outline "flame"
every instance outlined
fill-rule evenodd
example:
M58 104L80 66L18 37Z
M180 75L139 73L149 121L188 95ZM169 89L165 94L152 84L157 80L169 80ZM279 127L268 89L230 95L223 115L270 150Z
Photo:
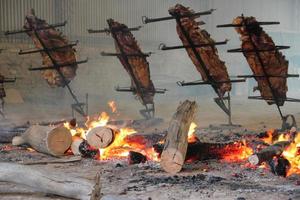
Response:
M111 109L112 113L116 113L117 111L117 107L115 101L109 101L108 104Z
M106 148L104 149L100 149L100 159L103 160L107 159L111 157L120 157L118 158L126 157L128 156L129 150L125 147L130 147L130 144L129 144L125 142L125 138L129 135L136 133L137 132L133 129L129 128L123 128L118 132L116 133L115 138L112 144Z
M270 129L266 132L267 136L264 138L262 138L263 141L268 144L272 144L273 140L273 135L275 131L274 129Z
M188 133L188 143L192 143L198 141L198 139L195 133L195 131L197 127L196 123L192 122L190 125Z
M98 117L97 119L93 120L89 119L91 118L89 116L86 123L86 127L88 127L90 129L97 127L102 127L106 125L107 125L108 122L110 117L109 116L106 112L102 112Z
M263 139L263 141L269 144L274 144L281 141L289 141L291 142L282 153L282 157L286 159L289 163L290 165L287 171L286 177L287 176L289 176L293 174L300 174L300 134L296 132L291 131L280 134L276 140L273 135L274 131L273 129L267 131L267 137Z

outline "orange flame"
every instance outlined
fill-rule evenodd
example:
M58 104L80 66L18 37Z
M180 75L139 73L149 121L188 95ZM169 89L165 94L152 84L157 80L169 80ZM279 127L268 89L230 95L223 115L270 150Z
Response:
M115 102L113 101L109 101L108 104L111 109L112 113L116 113L117 111L117 107Z
M188 135L188 143L192 143L198 141L198 139L195 133L195 131L197 127L196 123L192 122L190 125Z

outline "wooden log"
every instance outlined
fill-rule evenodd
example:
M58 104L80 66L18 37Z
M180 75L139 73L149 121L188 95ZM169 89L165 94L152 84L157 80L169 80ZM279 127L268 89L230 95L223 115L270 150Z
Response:
M164 148L161 157L160 165L166 172L174 174L180 172L185 160L187 150L188 142L188 133L191 122L192 123L197 106L195 102L192 102L187 100L180 104L172 118L168 129Z
M88 144L95 148L99 149L100 148L105 148L107 147L113 142L114 138L114 130L108 127L96 127L90 130L89 130L86 136Z
M23 165L11 163L6 163L0 162L0 181L5 182L9 182L28 186L36 191L48 194L52 194L75 199L86 200L100 200L100 190L99 175L96 176L96 180L95 182L87 180L87 179L71 177L71 176L65 173L52 172L48 170L44 170L38 169Z
M16 136L19 136L26 132L27 129L32 125L51 126L56 126L69 121L67 120L58 120L60 121L44 122L43 121L41 122L33 123L27 122L21 125L17 126L11 124L9 125L0 125L0 143L11 143L13 138ZM74 124L74 119L76 124L76 122L75 118L70 121L70 124Z
M291 142L289 141L282 141L276 143L261 150L261 151L254 154L249 157L248 160L252 165L258 165L264 162L272 160L273 158L281 155L284 150Z
M71 146L72 140L72 136L69 130L66 128L62 126L58 127L42 126L38 125L33 125L21 136L17 136L13 138L12 144L16 146L26 144L30 145L33 148L37 151L40 152L55 156L60 156L64 154L69 148Z

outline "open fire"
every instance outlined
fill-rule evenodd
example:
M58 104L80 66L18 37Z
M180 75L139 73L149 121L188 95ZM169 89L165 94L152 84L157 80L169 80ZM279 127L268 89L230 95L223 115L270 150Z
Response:
M201 160L212 159L217 159L223 162L234 163L241 163L241 166L249 167L254 169L259 168L269 169L275 174L283 176L289 176L293 174L300 174L300 137L295 128L283 133L275 129L271 129L263 133L256 135L254 140L252 136L246 136L242 139L236 141L224 143L206 143L201 141L196 134L197 126L195 122L191 122L189 126L187 137L187 150L185 158L185 163L190 163ZM71 153L85 157L102 160L121 159L128 159L129 164L150 161L161 162L161 158L165 145L165 137L161 135L153 141L153 135L148 135L142 134L130 127L121 127L115 124L107 112L103 112L96 116L87 118L83 126L79 126L74 120L64 123L64 127L71 131L72 137L72 144L70 149L67 153ZM116 103L111 100L108 104L111 109L111 113L115 115L117 111ZM37 149L31 148L27 150L35 150ZM94 133L93 137L89 136Z

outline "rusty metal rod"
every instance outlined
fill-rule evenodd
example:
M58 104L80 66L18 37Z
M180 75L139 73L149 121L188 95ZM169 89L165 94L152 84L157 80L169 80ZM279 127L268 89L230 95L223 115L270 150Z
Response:
M114 32L119 31L138 31L143 27L141 26L136 26L138 27L127 28L123 27L125 28L118 28L106 29L108 28L99 30L88 29L88 31L87 29L88 33L110 33L112 31L116 31Z
M20 55L31 54L40 52L49 51L53 51L66 48L68 47L72 47L77 45L78 43L78 41L77 41L74 43L63 46L50 48L42 49L30 50L28 51L20 50L18 54Z
M50 25L47 27L39 28L33 29L35 30L31 29L18 30L14 31L7 31L3 34L8 35L17 34L21 33L25 33L33 31L37 31L49 29L59 27L65 26L67 22L67 21L62 22L64 23L59 23Z
M50 66L41 67L33 68L28 68L29 71L47 70L51 69L52 70L57 70L58 68L72 66L79 64L82 64L87 62L89 60L87 59L84 60L75 62L69 63L58 64Z
M221 25L218 25L215 27L220 28L235 27L241 27L245 25L242 24L225 24ZM279 22L258 22L254 24L261 25L277 25L281 23Z
M145 24L156 22L169 20L176 19L174 18L176 17L172 16L157 18L149 18L145 16L142 17L142 22ZM181 15L180 18L189 17L195 17L203 15L208 15L212 13L215 9L211 9L207 11L194 13L190 15Z
M162 43L159 45L159 49L162 50L173 50L187 48L192 48L192 46L188 45L189 46L184 45L178 46L169 46L169 47ZM224 40L226 41L218 42L211 43L207 43L197 44L193 46L197 48L212 46L220 45L224 45L227 44L228 40Z

